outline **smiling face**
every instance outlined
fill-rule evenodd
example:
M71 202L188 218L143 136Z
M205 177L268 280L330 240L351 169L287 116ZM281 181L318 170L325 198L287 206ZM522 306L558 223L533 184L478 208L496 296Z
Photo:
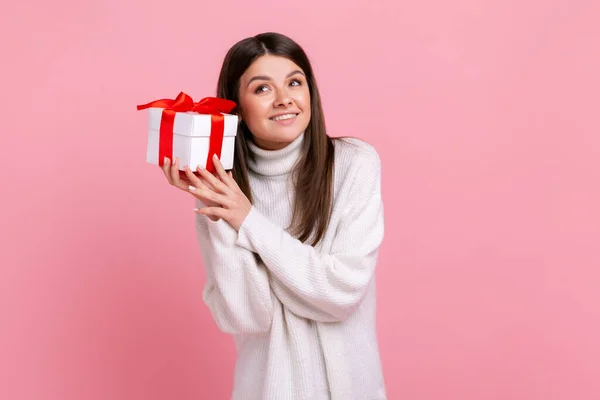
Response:
M241 111L241 117L252 133L254 142L261 148L269 150L275 150L283 148L300 136L308 126L311 115L309 87L303 71L292 61L284 57L268 55L264 55L254 61L241 77L239 89L239 103Z

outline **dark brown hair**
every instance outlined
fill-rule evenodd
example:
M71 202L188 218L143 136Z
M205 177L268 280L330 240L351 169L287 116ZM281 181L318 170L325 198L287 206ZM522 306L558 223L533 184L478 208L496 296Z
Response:
M287 58L300 67L305 74L309 89L311 101L311 117L305 132L301 154L294 177L295 187L295 198L291 231L302 243L311 239L310 245L316 245L323 237L330 219L333 202L333 175L334 155L333 140L327 135L321 101L313 71L308 58L304 51L295 41L284 35L277 33L267 32L238 41L226 54L219 77L217 88L217 96L231 100L239 104L240 79L249 66L258 58L268 54ZM239 125L236 140L234 162L232 173L234 178L247 197L252 203L252 192L249 184L247 160L251 155L247 144L252 138L251 133L243 120Z

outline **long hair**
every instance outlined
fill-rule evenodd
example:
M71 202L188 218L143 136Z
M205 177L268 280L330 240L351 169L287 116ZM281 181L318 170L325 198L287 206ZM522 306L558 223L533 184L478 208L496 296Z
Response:
M301 154L294 174L295 194L291 231L300 241L305 242L311 239L310 244L314 246L323 238L330 220L333 204L333 182L334 148L333 139L327 136L321 100L311 64L303 49L294 41L287 36L277 33L267 32L238 41L227 53L224 59L217 86L217 96L231 100L239 104L240 79L250 65L258 58L264 55L273 55L287 58L300 67L304 73L308 84L311 102L311 118L305 131ZM252 193L249 182L247 161L251 154L248 147L248 142L251 138L251 133L243 120L239 125L235 143L234 164L232 172L234 178L246 196L252 203Z

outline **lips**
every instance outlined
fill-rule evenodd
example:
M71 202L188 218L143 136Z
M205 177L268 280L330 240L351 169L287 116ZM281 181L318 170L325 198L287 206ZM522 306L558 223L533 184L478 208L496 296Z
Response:
M279 121L286 121L294 118L299 114L297 113L287 113L285 114L281 114L271 117L270 120L278 122Z

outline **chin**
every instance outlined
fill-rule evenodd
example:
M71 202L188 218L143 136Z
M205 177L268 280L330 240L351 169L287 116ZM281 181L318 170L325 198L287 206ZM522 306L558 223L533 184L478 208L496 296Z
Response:
M302 133L302 131L298 132L297 131L293 133L288 133L284 135L278 136L281 142L285 142L288 144L292 142L298 138Z
M292 141L302 134L304 131L304 129L299 129L298 127L294 127L290 126L291 127L283 127L276 129L271 129L268 135L270 139L275 140L279 139L280 140L287 140Z

